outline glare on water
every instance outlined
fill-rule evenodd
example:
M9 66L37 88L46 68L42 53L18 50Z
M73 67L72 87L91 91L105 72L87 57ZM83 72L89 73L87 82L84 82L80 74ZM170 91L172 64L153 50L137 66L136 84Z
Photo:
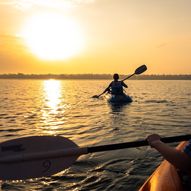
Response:
M47 80L45 81L44 82L44 90L46 97L47 104L51 109L53 112L57 112L56 111L58 107L59 102L60 104L61 90L61 82L57 80Z
M92 96L101 93L110 81L82 80L0 80L0 142L25 136L38 135L58 135L66 137L70 139L80 146L87 146L108 144L132 141L143 139L149 134L154 133L158 133L163 136L170 136L183 134L187 134L190 130L191 124L190 120L191 112L190 108L191 100L191 81L127 81L128 86L127 93L132 97L133 103L119 107L111 106L107 101L104 96L99 99L93 99ZM162 159L159 154L147 147L142 148L138 148L98 153L81 156L70 168L53 177L23 182L2 183L3 190L59 190L57 191L70 190L137 190Z

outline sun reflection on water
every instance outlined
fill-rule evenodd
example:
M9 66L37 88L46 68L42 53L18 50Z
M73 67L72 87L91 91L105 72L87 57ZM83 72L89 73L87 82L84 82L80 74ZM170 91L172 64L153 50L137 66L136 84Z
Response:
M59 102L60 104L61 90L61 85L60 81L56 80L51 80L53 79L44 81L44 89L46 96L46 101L47 101L46 103L49 108L53 111L56 111L58 108Z
M61 101L63 101L62 95L61 91L62 91L61 83L59 80L49 79L51 80L46 80L43 82L44 98L44 108L40 111L42 111L42 118L43 124L41 127L41 128L43 131L43 133L48 134L55 135L56 131L60 126L61 123L64 123L60 121L59 118L61 115L63 118L63 114L65 111L62 105L61 106Z

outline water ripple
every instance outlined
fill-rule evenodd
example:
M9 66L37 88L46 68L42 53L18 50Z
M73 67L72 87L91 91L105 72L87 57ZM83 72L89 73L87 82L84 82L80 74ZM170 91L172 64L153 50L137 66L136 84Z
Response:
M190 120L191 112L190 108L191 98L191 82L189 81L156 81L129 81L129 95L133 97L133 101L131 104L118 107L109 105L104 96L99 99L94 99L91 97L101 91L108 85L108 81L68 80L55 81L33 80L11 80L0 80L0 123L1 141L27 136L36 135L59 135L69 138L81 147L88 147L123 142L141 140L151 133L158 133L164 136L170 136L182 134L187 134L190 130L191 124ZM146 147L88 154L80 157L71 167L51 177L24 181L6 182L2 182L2 190L17 191L64 191L87 191L92 190L96 191L137 190L144 181L152 172L162 159L159 154L150 148Z

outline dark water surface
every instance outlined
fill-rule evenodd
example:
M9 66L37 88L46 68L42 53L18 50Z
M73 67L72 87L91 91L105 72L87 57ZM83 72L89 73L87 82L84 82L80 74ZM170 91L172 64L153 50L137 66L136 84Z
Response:
M133 103L120 107L112 106L108 104L105 98L95 99L91 98L93 95L101 93L110 81L77 80L0 80L0 141L34 135L58 135L66 137L72 140L80 146L90 146L140 140L152 133L158 133L163 136L171 136L190 133L191 125L191 111L190 107L191 103L191 81L128 81L129 87L127 91L133 99ZM158 153L148 147L136 148L90 154L81 156L70 168L65 170L60 173L49 178L42 178L33 180L9 182L2 182L2 190L13 191L60 191L64 190L79 191L91 190L96 191L119 191L128 190L132 191L137 190L145 180L153 171L162 159Z

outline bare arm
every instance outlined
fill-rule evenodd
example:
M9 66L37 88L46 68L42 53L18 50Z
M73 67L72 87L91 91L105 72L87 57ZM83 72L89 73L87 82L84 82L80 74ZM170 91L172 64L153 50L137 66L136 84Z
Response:
M110 83L108 87L100 94L99 95L95 95L91 98L98 98L105 93L110 91L111 83Z
M124 86L125 88L129 88L128 87L122 80L122 86Z
M110 86L109 86L103 91L102 95L103 94L109 91L110 90Z
M108 87L104 90L102 94L103 94L110 91L110 89L112 82L111 82Z
M160 136L156 134L155 134L148 136L148 138L147 139L149 144L154 148L161 153L163 157L177 168L183 171L191 172L191 158L185 153L184 152L171 147L164 143L160 140Z

